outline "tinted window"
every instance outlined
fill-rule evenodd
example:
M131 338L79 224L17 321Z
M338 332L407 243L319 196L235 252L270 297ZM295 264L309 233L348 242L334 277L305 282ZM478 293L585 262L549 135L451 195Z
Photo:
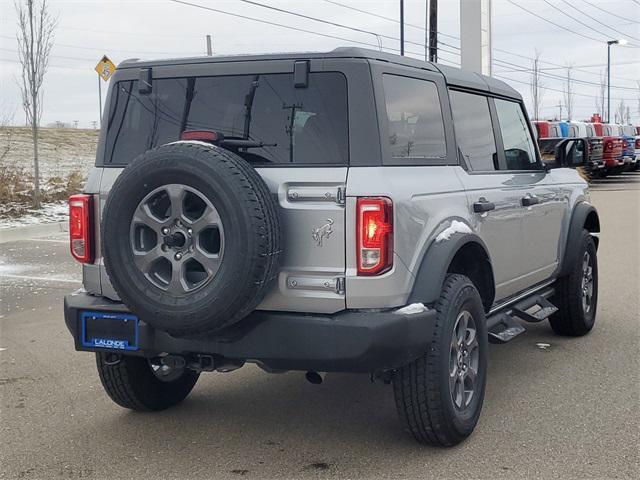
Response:
M338 73L310 73L308 88L294 88L293 74L279 74L161 79L154 80L151 95L139 94L137 81L118 82L113 89L106 144L105 163L126 164L138 155L153 147L178 140L184 130L211 130L230 138L254 140L266 144L258 148L239 149L238 153L250 162L262 164L298 163L311 164L346 164L348 158L347 89L345 76Z
M389 141L392 158L443 158L446 154L444 127L439 98L435 83L427 81L392 75L384 75L383 79L389 130Z
M450 91L450 99L457 142L461 153L473 171L486 171L498 169L497 151L489 108L488 99L483 96L456 91Z
M515 102L496 99L495 102L503 143L507 170L529 170L539 168L537 162L534 144L529 130L527 121L520 104Z

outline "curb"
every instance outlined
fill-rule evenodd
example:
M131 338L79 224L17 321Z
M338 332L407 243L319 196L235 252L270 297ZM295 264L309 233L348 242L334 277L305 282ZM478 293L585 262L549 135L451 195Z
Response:
M27 240L35 238L43 237L64 232L68 232L68 221L61 221L63 222L47 223L0 229L0 244L14 241Z

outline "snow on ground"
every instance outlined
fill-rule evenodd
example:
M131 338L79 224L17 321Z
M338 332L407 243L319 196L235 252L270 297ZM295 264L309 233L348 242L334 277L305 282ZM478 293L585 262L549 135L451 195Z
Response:
M43 184L52 177L65 176L74 171L79 171L85 176L94 163L99 132L98 130L63 128L41 128L39 136L39 148L41 180ZM33 147L30 129L23 127L8 127L0 129L0 143L11 142L11 147L3 162L7 164L26 168L31 174L33 170Z
M27 209L23 215L13 218L3 216L3 210L8 208L11 209L14 205L0 205L0 229L7 228L12 228L22 226L44 223L48 223L64 221L68 221L68 207L67 202L56 202L54 203L46 203L42 205L42 209L38 210L32 209Z
M42 128L40 132L39 149L40 159L41 189L53 188L47 182L58 179L57 185L64 185L70 174L77 171L84 179L94 163L99 131L94 130L63 128ZM42 210L34 210L24 203L0 200L0 228L6 228L43 223L66 221L68 217L66 201L61 201L43 204ZM8 151L1 159L0 166L9 166L23 171L28 175L33 174L33 148L30 129L22 127L1 127L0 132L0 153Z

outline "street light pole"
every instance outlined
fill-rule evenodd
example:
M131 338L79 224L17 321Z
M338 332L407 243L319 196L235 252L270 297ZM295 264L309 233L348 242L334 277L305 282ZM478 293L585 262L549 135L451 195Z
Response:
M611 59L611 45L624 45L628 42L622 38L618 40L613 40L607 41L607 123L610 123L610 81Z

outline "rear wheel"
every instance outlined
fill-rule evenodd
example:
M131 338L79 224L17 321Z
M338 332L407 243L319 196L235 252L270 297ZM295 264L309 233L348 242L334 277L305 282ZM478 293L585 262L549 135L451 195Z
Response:
M589 332L594 326L597 306L598 288L598 270L595 243L588 231L583 230L578 247L578 252L572 270L568 275L557 280L555 286L556 292L551 302L560 309L548 319L555 334L570 336L582 336Z
M133 410L142 411L157 411L166 409L179 403L186 398L197 382L199 373L183 367L170 367L161 364L159 359L147 359L142 357L124 356L111 353L96 353L96 360L100 379L105 390L111 399L120 406Z
M483 305L478 291L467 277L456 274L447 276L441 296L435 307L437 311L436 326L427 352L421 357L398 370L393 379L395 399L399 415L406 428L418 442L438 446L452 446L458 444L471 434L479 418L485 393L487 356L487 333Z

